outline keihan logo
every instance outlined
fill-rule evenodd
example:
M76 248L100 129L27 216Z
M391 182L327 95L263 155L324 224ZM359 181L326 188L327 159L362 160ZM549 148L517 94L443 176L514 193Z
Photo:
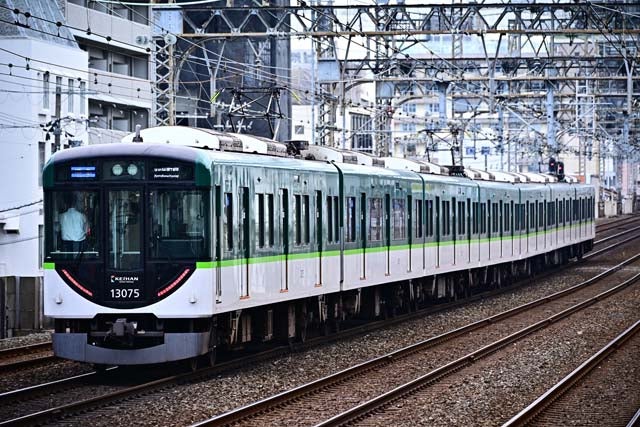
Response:
M120 276L110 275L110 281L112 284L119 283L119 284L126 283L134 283L139 281L139 277L135 276Z

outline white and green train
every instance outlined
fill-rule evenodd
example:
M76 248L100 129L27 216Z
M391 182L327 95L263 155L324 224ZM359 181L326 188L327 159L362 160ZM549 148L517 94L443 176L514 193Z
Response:
M143 130L144 141L74 148L54 154L44 169L45 215L45 314L55 319L54 350L59 357L99 364L146 364L193 358L209 354L213 360L217 350L279 340L298 340L339 327L344 322L391 315L440 301L461 298L581 255L592 248L594 235L594 188L585 184L551 182L501 182L346 163L302 159L287 155L284 145L261 139L196 129L167 127Z

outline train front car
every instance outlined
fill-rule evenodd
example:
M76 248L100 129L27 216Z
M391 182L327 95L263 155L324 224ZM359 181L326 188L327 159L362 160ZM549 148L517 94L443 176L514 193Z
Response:
M211 182L210 163L203 152L192 148L143 144L112 144L75 148L55 154L44 168L45 223L45 314L54 318L53 348L56 355L63 358L98 364L145 364L192 358L209 351L214 296L211 284Z

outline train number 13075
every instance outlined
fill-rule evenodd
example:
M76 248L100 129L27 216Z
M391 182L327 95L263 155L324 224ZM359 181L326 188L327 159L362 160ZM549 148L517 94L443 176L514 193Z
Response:
M138 289L117 288L115 289L110 289L111 297L115 299L136 299L140 297L140 290Z

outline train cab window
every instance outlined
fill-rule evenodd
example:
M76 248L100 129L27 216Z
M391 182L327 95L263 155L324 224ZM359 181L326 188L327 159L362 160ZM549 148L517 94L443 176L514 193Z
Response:
M381 198L371 198L369 205L369 218L368 241L378 241L382 240L383 214L383 206Z
M47 257L55 259L68 259L77 257L81 255L85 258L96 258L100 256L101 248L102 224L100 214L100 198L98 191L57 191L47 194L45 206L47 223L45 236Z
M393 239L397 240L406 238L406 218L405 199L398 199L394 198L392 201L392 230Z
M355 242L356 238L356 197L346 197L346 219L345 242Z
M142 195L140 190L113 190L108 193L108 247L108 266L115 269L126 270L133 270L142 267L142 254L141 250L142 244L142 214L141 203ZM159 214L159 209L152 208L151 211ZM174 222L177 228L181 223Z
M152 233L150 245L151 257L157 259L179 259L190 258L201 259L209 256L209 203L208 192L200 190L153 190L149 192L150 215ZM231 193L225 193L230 197ZM233 224L233 220L228 222Z
M415 233L415 238L423 238L423 200L415 200L415 209L416 215L414 215L415 227L414 225Z

